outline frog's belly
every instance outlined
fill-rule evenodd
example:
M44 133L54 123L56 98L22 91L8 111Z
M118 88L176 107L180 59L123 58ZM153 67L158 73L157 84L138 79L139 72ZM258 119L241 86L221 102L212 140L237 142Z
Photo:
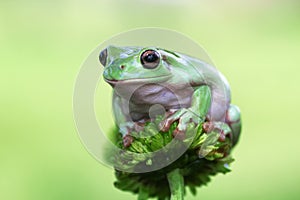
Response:
M152 106L157 104L164 108L165 111L167 112L172 109L173 110L190 107L191 103L191 98L194 92L193 88L178 87L178 88L171 87L154 84L149 84L141 87L136 90L133 94L130 99L130 104L129 108L131 117L133 121L137 121L147 119L149 119L149 111Z

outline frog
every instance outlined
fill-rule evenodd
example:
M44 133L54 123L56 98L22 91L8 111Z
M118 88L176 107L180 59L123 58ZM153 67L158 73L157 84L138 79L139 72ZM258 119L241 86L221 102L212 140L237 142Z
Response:
M211 64L195 57L183 53L154 46L141 47L137 46L120 46L110 45L99 52L99 61L104 68L103 73L103 78L113 89L112 103L113 111L116 123L123 138L123 146L128 147L133 141L132 132L142 130L144 126L149 120L153 120L153 113L165 115L159 125L161 131L167 131L174 122L178 122L177 126L173 133L173 136L180 139L184 138L185 132L189 123L202 124L204 130L208 132L215 131L219 132L219 140L224 140L227 136L231 139L233 146L237 143L241 130L241 119L240 110L238 106L231 104L231 91L227 79Z

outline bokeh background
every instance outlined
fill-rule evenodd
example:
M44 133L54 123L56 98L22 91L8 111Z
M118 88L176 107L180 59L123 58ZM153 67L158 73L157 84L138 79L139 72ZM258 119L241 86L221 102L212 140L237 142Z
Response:
M1 87L0 106L0 199L11 200L64 200L137 199L134 195L117 190L113 187L114 177L112 170L99 164L84 148L77 134L73 119L72 106L73 87L82 62L97 45L117 33L139 27L152 26L173 29L189 36L204 47L216 65L229 80L232 90L233 103L239 105L242 111L243 129L241 140L233 153L236 160L232 165L231 174L215 176L209 185L198 189L198 195L194 198L188 191L186 199L264 199L299 199L300 169L300 134L298 130L300 103L299 87L300 83L300 1L284 0L269 0L261 1L229 0L225 2L209 1L126 0L76 1L64 0L42 1L33 0L23 1L0 1L0 83Z

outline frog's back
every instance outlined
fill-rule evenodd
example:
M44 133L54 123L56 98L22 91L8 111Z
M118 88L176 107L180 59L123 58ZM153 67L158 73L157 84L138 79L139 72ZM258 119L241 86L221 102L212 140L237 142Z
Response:
M224 121L225 119L226 112L230 105L231 98L231 94L229 84L226 78L213 66L203 61L193 57L183 54L179 55L189 63L191 68L193 68L194 73L192 74L191 81L194 87L195 86L208 85L212 92L212 103L211 108L209 113L210 117L214 120L219 120Z

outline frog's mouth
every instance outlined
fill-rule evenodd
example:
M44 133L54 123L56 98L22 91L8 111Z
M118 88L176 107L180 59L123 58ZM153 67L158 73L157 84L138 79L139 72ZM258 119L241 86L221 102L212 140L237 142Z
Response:
M104 78L104 80L108 83L113 87L114 87L118 84L123 85L133 85L131 84L137 85L135 84L142 85L152 83L159 83L164 82L171 78L171 75L165 75L167 76L162 76L150 78L142 78L128 79L120 80L112 79L108 79Z

